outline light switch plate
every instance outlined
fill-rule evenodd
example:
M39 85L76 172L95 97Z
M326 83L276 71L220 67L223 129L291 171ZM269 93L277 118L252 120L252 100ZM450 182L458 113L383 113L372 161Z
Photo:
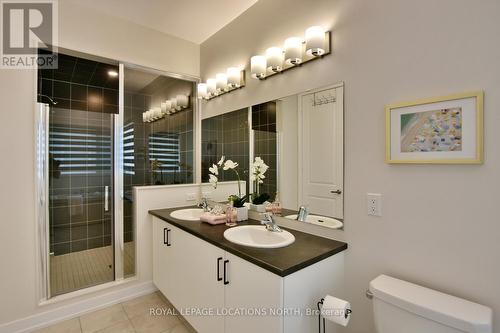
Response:
M212 192L208 191L203 191L202 193L202 197L207 199L211 199L211 196Z
M196 201L196 194L194 193L188 193L186 196L186 200L189 201Z
M367 214L373 216L382 216L382 195L377 193L367 193Z

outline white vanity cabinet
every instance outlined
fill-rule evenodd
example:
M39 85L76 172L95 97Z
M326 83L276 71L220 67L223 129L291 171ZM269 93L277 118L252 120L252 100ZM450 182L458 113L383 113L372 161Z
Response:
M289 275L282 277L230 253L172 225L157 217L153 217L153 280L156 286L177 309L182 312L186 320L200 333L253 333L257 332L274 333L300 333L317 331L317 317L313 315L281 315L280 311L287 309L316 309L316 303L327 293L331 293L342 288L340 284L343 273L343 253L336 254ZM185 314L196 309L213 312L199 315L193 312Z

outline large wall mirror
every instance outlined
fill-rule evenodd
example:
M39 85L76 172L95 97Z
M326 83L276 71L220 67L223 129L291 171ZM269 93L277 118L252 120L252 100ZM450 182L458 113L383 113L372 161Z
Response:
M279 200L283 208L283 215L290 218L295 218L300 207L304 205L309 213L306 222L337 229L343 228L344 168L344 158L343 83L281 98L202 120L202 182L208 182L208 168L223 156L239 163L239 172L247 181L247 193L269 194L269 202ZM256 160L266 164L266 171L260 183L252 178L253 164ZM232 180L232 174L228 173L226 180Z

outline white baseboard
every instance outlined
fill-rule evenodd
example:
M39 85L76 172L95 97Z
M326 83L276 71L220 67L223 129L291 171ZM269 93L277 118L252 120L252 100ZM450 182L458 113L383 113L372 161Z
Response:
M0 325L0 333L26 333L49 326L62 321L77 317L90 312L97 310L138 297L151 293L157 290L151 280L146 282L133 283L129 286L125 287L92 297L69 304L65 304L53 309L13 321Z

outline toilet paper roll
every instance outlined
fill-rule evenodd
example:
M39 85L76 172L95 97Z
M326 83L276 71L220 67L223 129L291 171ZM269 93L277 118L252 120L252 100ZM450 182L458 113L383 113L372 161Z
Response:
M329 295L327 295L324 299L323 305L321 309L321 313L322 317L330 321L346 327L350 319L351 313L351 307L349 302Z

